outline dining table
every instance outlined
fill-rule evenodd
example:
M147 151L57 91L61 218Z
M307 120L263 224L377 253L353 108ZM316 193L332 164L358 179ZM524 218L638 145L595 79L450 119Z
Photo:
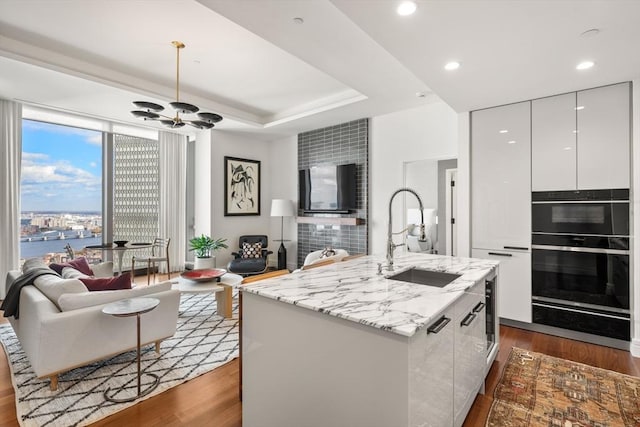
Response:
M134 250L147 249L152 247L154 245L152 243L142 242L133 242L131 243L127 243L123 245L117 245L113 243L108 243L96 245L91 245L85 246L85 249L108 251L110 251L115 254L117 261L117 275L122 275L122 266L123 262L124 254L127 250Z

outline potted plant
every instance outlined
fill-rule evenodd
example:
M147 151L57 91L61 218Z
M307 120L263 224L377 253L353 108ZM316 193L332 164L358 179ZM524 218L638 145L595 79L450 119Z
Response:
M195 257L194 269L215 268L215 256L211 255L215 251L223 248L227 248L226 239L219 238L217 239L213 239L206 235L202 234L201 236L189 239L190 251L194 251Z

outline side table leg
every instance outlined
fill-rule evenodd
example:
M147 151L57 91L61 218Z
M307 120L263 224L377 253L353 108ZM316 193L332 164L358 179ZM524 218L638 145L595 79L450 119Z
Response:
M141 393L141 353L140 330L140 313L137 313L137 372L138 376L137 381L137 397L140 397Z

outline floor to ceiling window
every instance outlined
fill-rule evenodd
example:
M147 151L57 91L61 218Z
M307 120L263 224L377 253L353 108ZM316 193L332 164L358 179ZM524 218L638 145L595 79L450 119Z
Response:
M82 251L85 246L100 243L102 239L102 132L23 119L23 139L21 179L21 259L40 257L48 262L61 261L66 255L65 247L68 243L75 251Z

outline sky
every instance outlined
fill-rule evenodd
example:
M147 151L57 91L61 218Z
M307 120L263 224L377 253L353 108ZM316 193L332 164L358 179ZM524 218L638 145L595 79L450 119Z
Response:
M23 120L22 152L21 201L21 212L40 211L62 211L66 212L89 211L101 212L102 170L102 136L100 132L27 120Z

